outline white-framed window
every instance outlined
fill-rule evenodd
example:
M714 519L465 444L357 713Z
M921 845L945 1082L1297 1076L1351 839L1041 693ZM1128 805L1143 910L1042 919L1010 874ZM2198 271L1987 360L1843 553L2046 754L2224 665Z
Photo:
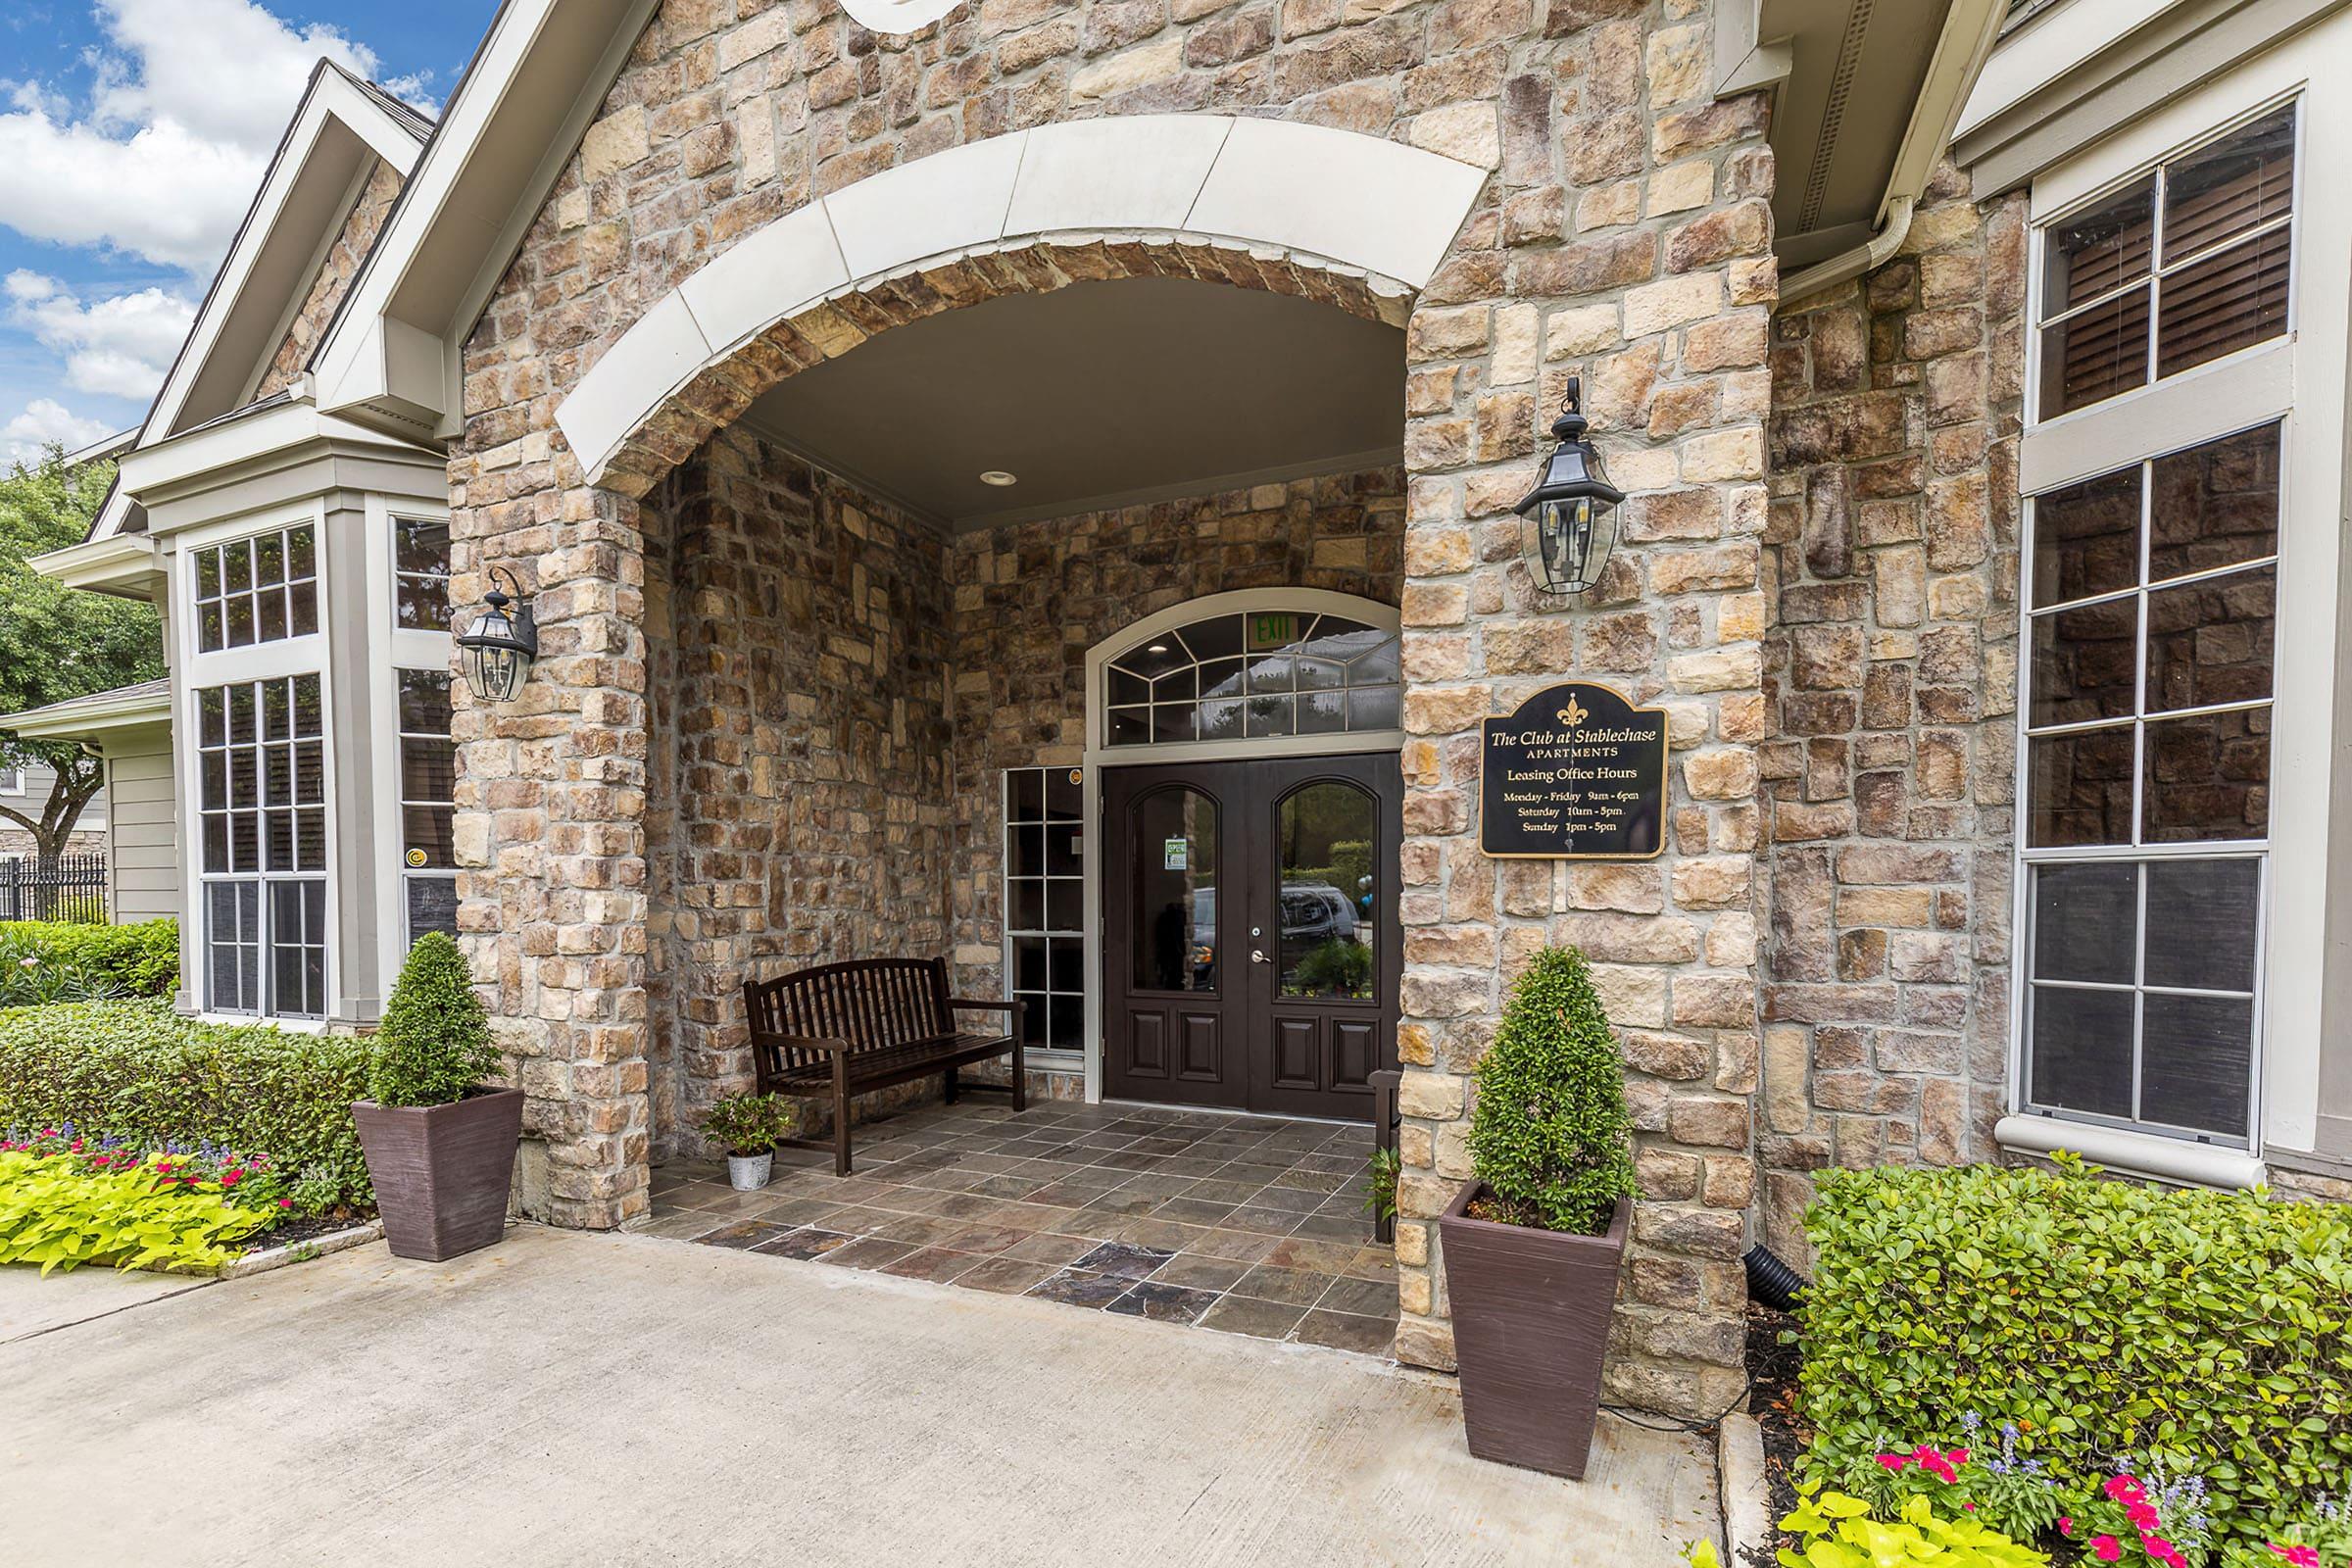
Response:
M1399 636L1337 613L1284 609L1229 611L1141 637L1109 661L1104 669L1105 731L1100 740L1106 748L1394 731L1400 722Z
M448 633L453 619L449 593L450 560L450 533L447 518L393 514L390 520L393 549L394 624L402 629Z
M0 795L17 796L25 794L25 783L24 771L21 767L5 765L0 765Z
M201 655L316 633L318 628L317 543L313 524L305 522L192 549L189 553L195 651Z
M1022 1022L1024 1045L1031 1049L1079 1050L1084 1042L1087 978L1084 891L1084 771L1071 767L1007 768L1003 775L1003 902L1006 983L1009 994L1025 1004Z
M320 675L302 674L202 687L196 692L200 913L203 924L203 1005L206 1011L304 1018L325 1015L327 959L325 746Z
M2041 443L2030 471L2064 474L2064 482L2029 483L2021 657L2016 1105L2023 1111L2239 1148L2255 1142L2262 1071L2281 552L2293 529L2286 502L2292 419L2219 398L2175 397L2176 379L2283 337L2292 326L2299 100L2266 104L2132 170L2036 222L2029 441Z
M457 902L453 841L455 767L455 747L451 732L450 676L447 670L401 668L396 671L402 905L405 942L410 945L429 931L457 932Z

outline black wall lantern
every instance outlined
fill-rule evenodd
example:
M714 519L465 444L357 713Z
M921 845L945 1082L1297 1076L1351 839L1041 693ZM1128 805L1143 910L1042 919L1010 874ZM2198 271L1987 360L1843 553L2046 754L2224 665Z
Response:
M1568 378L1564 410L1551 427L1558 444L1546 463L1538 485L1514 509L1521 515L1535 514L1537 526L1537 580L1544 593L1566 595L1587 592L1597 580L1615 542L1617 523L1614 514L1625 495L1607 481L1597 450L1584 438L1589 424L1581 413L1581 377Z
M514 574L503 567L491 567L493 588L486 596L484 609L465 631L456 635L465 678L477 700L486 704L510 701L521 690L537 652L536 629L531 611ZM501 574L514 591L513 597L494 586Z

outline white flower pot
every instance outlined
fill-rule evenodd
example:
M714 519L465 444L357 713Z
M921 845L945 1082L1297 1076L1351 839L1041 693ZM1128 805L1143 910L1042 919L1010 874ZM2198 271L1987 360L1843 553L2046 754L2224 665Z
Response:
M727 1155L727 1161L730 1186L737 1191L751 1191L762 1188L770 1181L773 1157L772 1152L753 1155Z

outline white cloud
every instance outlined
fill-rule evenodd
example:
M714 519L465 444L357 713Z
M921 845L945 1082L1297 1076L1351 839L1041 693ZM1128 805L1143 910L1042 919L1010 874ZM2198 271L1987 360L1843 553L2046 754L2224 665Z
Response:
M9 302L9 324L30 331L41 343L66 355L66 383L76 390L145 401L153 396L185 336L193 317L193 305L177 295L153 286L85 305L57 280L25 270L10 273L2 286Z
M114 432L107 421L77 416L50 398L34 399L25 410L0 427L0 461L32 463L40 458L46 445L55 441L70 449L88 445Z
M101 0L97 11L108 41L88 57L94 76L84 112L52 83L8 83L10 110L0 114L0 221L29 237L76 246L101 245L174 267L206 271L219 260L240 221L315 64L322 56L362 75L373 75L379 61L370 49L322 24L296 29L249 0Z

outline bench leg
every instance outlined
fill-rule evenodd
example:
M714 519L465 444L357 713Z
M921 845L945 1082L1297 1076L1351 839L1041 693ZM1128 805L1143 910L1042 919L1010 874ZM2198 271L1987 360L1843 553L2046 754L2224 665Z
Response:
M945 1070L943 1077L943 1088L944 1103L952 1105L957 1102L958 1080L956 1067L951 1066Z
M845 1055L837 1053L834 1057L834 1145L836 1177L847 1177L852 1171L850 1133L850 1107Z
M1012 1054L1011 1076L1012 1103L1015 1112L1020 1113L1026 1110L1026 1088L1023 1048L1016 1036Z

